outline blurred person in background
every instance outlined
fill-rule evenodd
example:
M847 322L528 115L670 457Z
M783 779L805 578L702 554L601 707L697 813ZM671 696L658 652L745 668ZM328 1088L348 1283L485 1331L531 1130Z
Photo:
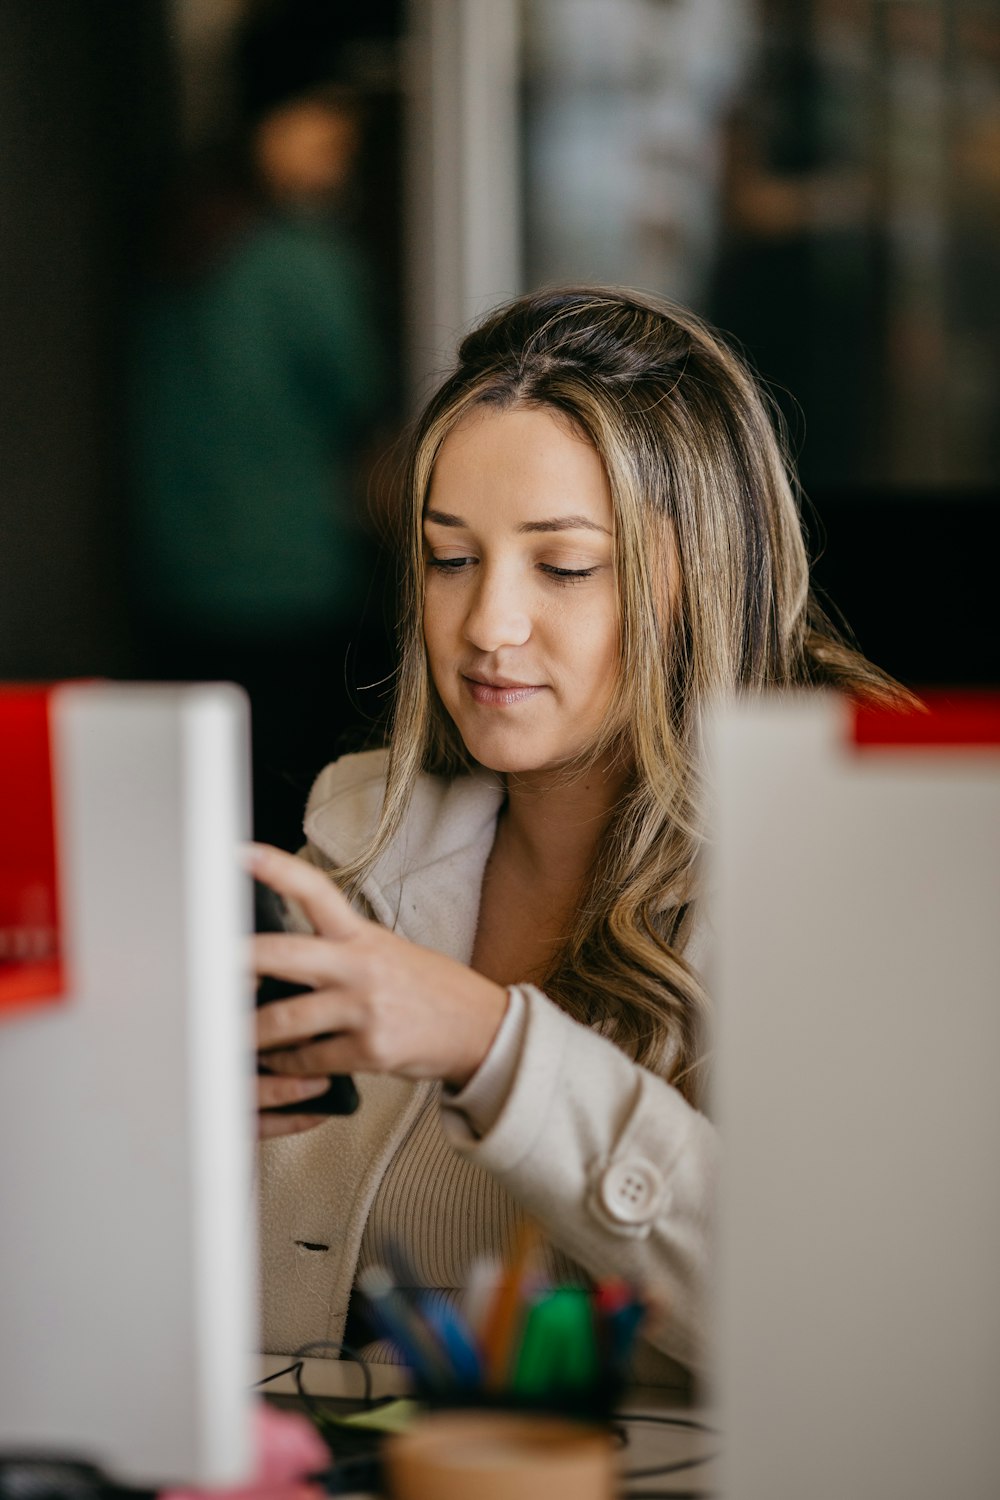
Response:
M387 383L376 287L346 213L363 127L361 107L349 88L311 83L255 57L243 140L221 168L188 175L160 233L156 269L138 324L135 403L136 501L134 541L151 670L156 677L232 678L248 688L252 703L255 825L261 836L288 846L299 838L303 789L360 714L352 687L380 675L383 645L374 545L361 520L364 458L387 411Z

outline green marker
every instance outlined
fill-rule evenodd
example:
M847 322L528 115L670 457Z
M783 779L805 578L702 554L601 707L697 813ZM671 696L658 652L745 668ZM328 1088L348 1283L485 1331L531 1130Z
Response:
M542 1397L551 1392L583 1391L592 1389L597 1382L600 1367L591 1299L587 1291L575 1288L559 1288L543 1295L529 1310L514 1368L512 1387L517 1394Z

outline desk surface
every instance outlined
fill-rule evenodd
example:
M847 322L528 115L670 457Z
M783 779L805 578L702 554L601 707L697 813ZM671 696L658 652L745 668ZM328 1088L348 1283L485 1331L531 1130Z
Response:
M708 1496L719 1491L719 1465L714 1459L722 1443L713 1430L712 1416L703 1409L679 1404L675 1394L644 1386L630 1392L623 1403L621 1423L627 1439L620 1458L623 1472L622 1495L639 1494ZM318 1398L362 1397L365 1386L360 1367L344 1360L307 1358L303 1362L303 1383L309 1394ZM371 1366L372 1386L374 1396L405 1395L409 1390L408 1371L397 1366ZM296 1396L295 1378L287 1374L269 1382L265 1391L276 1396ZM287 1356L263 1356L261 1377L277 1374L293 1363ZM677 1464L685 1466L672 1473L647 1473Z

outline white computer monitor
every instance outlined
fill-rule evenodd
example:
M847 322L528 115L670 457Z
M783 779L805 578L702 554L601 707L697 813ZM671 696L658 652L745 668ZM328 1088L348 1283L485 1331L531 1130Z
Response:
M47 694L64 991L57 1001L0 1011L0 1450L65 1455L93 1462L120 1481L152 1487L183 1481L209 1485L239 1481L250 1464L250 1389L256 1365L255 1221L252 1203L252 992L245 964L251 902L236 850L249 829L247 704L241 690L227 685L163 686L92 683L59 686Z
M884 716L829 693L736 704L718 714L707 735L714 824L711 852L715 953L711 977L718 1015L715 1111L724 1137L718 1366L727 1500L871 1500L1000 1495L1000 1180L996 1171L1000 1118L1000 701L954 699L927 716Z

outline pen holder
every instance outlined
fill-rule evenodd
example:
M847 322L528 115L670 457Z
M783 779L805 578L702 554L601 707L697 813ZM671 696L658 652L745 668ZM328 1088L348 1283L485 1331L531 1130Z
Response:
M429 1411L409 1432L389 1438L383 1452L384 1470L392 1500L467 1500L471 1494L478 1500L552 1500L552 1496L572 1496L574 1500L610 1500L615 1492L614 1444L609 1431L549 1415L506 1410L469 1410Z

